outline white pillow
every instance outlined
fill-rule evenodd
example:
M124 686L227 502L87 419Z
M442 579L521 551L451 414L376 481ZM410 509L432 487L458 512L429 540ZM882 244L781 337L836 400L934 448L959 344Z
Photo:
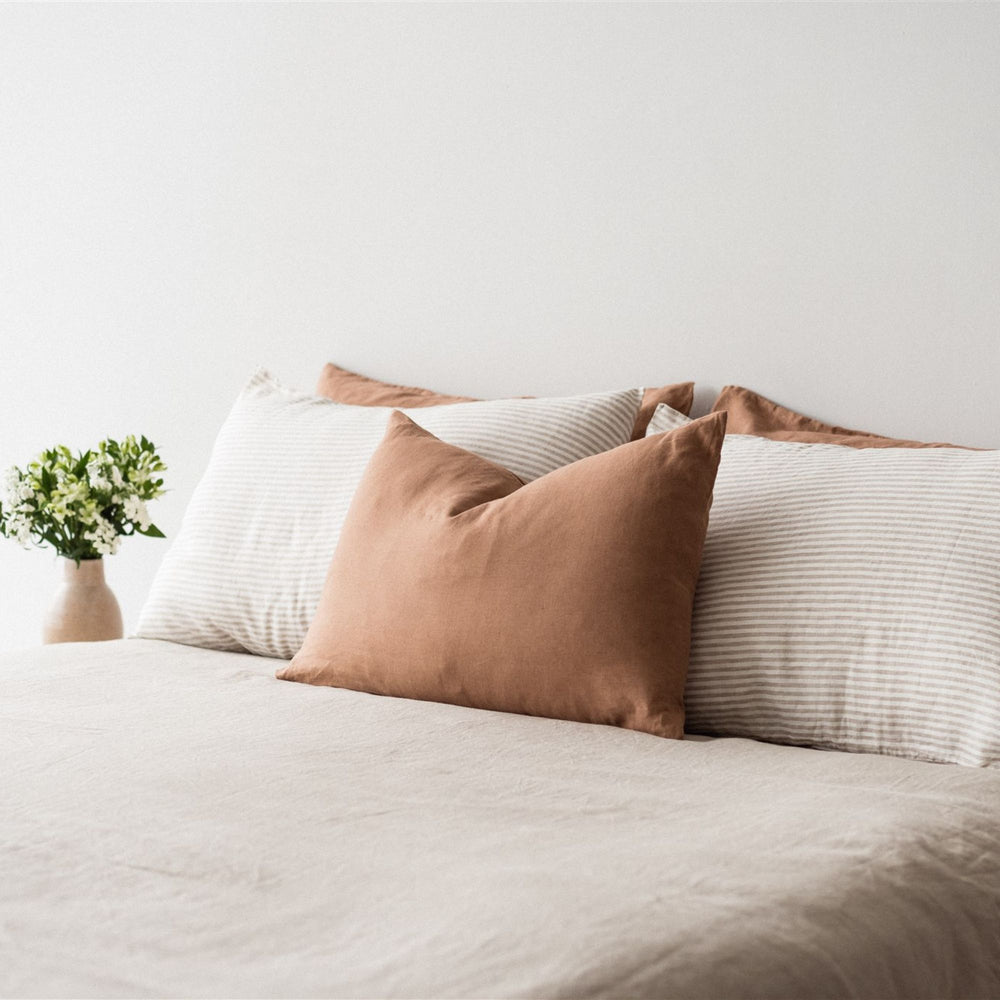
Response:
M691 656L685 699L687 731L972 765L1000 765L1000 452L939 448L860 449L832 444L806 444L730 434L723 446L695 604ZM678 419L656 414L647 433L669 429Z
M345 405L283 387L265 372L258 372L243 390L219 434L208 467L188 507L180 532L160 567L139 622L137 635L223 650L245 651L288 659L297 652L311 622L346 512L369 458L381 440L391 408ZM564 398L517 399L462 403L403 411L436 436L509 468L527 482L558 467L628 442L641 400L641 389L630 390Z

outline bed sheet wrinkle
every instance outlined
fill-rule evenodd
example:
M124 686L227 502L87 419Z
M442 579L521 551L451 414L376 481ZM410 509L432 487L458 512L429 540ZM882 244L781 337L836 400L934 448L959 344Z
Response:
M86 647L49 647L24 658L0 657L1 718L52 721L4 726L0 769L0 996L499 997L879 998L993 998L1000 995L1000 777L995 771L725 740L669 741L639 733L277 682L273 661L138 639Z

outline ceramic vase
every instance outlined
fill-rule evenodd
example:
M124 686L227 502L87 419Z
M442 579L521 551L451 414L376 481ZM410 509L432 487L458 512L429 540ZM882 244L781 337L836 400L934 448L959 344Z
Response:
M118 602L105 580L103 559L81 560L78 566L73 559L60 558L63 580L55 595L46 617L43 629L43 643L55 643L120 639L123 635L123 622Z

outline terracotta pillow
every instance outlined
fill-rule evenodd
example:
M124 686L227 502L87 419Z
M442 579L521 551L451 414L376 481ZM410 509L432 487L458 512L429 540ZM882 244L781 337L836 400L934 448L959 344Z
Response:
M726 417L720 413L571 464L524 485L513 473L469 452L443 442L396 411L356 491L305 644L278 678L381 694L623 727L671 738L681 738L692 607Z
M340 403L369 406L387 406L408 408L477 401L475 398L442 394L427 389L391 384L367 377L328 363L323 368L316 389L316 394ZM690 413L693 402L694 382L685 382L662 387L645 389L641 407L636 419L631 440L641 439L657 405L664 404L686 415Z
M725 411L729 414L727 434L748 434L772 439L808 443L828 443L861 448L881 448L900 447L919 448L942 447L962 447L943 443L927 443L887 437L869 432L849 429L821 422L778 404L748 389L737 386L726 386L721 391L713 407L713 412Z

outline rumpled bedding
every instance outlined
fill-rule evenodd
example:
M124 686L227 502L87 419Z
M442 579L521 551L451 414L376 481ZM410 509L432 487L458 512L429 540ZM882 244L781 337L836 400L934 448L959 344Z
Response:
M11 997L451 997L874 998L994 998L1000 995L1000 771L768 745L733 739L671 741L624 730L388 698L276 681L274 660L130 638L119 642L54 646L0 657L0 995Z

